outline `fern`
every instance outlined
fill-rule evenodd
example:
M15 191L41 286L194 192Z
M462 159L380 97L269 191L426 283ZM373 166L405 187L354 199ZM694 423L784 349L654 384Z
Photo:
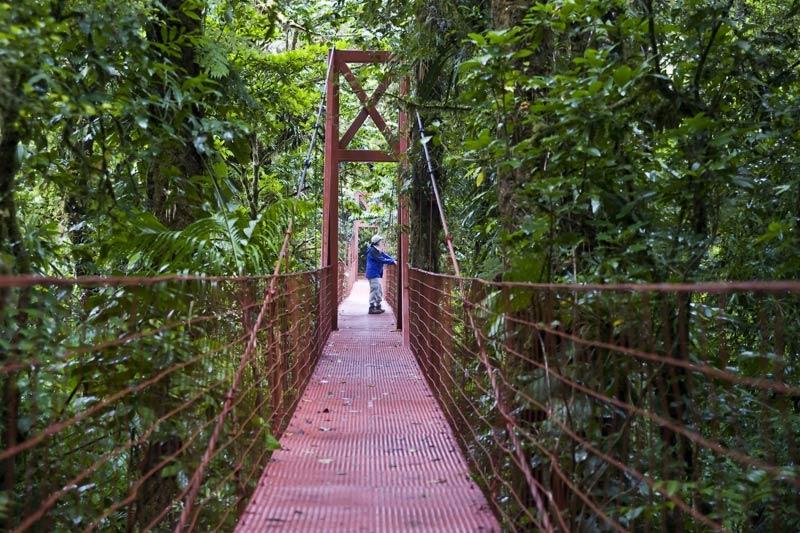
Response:
M261 274L270 272L278 255L289 216L303 209L303 204L294 200L280 200L272 204L252 220L244 209L231 212L215 212L194 222L182 230L172 230L164 226L151 213L140 213L134 216L124 235L117 242L116 251L125 251L130 259L126 270L141 272L201 272L209 274Z
M211 79L221 79L227 76L230 72L230 67L227 55L228 49L221 43L205 38L200 45L199 63Z

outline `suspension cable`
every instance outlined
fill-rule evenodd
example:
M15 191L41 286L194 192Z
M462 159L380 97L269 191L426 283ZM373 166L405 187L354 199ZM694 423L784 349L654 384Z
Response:
M504 420L508 434L514 446L514 450L542 520L544 530L548 532L554 531L553 527L543 501L540 486L533 475L528 460L525 456L517 431L517 422L515 417L505 404L495 370L490 360L485 344L485 340L477 330L471 306L465 304L465 313L469 321L470 327L474 334L479 351L481 362L487 372L495 398L495 405ZM423 147L428 171L448 249L455 273L463 290L463 281L460 277L460 267L455 254L451 236L441 200L430 154L425 137L424 128L420 113L415 110L420 137L420 141ZM550 500L552 504L552 494L546 493ZM567 530L561 519L562 529ZM558 513L557 518L562 518Z
M443 229L445 233L445 239L447 244L450 257L456 276L460 276L460 267L454 251L451 234L450 234L441 200L429 150L427 145L428 141L424 139L425 136L423 123L419 112L417 109L416 114L421 143L423 148L429 175Z
M305 180L312 161L312 157L317 140L318 132L320 129L321 118L326 109L325 94L326 88L326 84L330 77L333 64L333 49L329 51L328 65L326 75L324 79L326 83L323 84L319 102L314 126L310 143L299 178L296 196L299 198L303 193L305 185Z

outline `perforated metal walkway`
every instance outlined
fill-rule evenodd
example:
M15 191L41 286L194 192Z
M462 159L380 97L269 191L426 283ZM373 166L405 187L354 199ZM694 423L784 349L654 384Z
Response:
M401 335L396 330L391 311L381 315L366 315L368 285L361 279L340 308L339 331L333 333L309 385L281 441L283 449L275 452L236 530L250 532L271 529L283 531L500 531L481 490L469 479L468 469L440 408L430 392L411 353L401 346Z

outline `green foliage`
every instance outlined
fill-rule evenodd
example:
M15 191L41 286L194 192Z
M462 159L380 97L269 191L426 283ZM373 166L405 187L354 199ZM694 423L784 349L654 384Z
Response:
M417 20L401 34L399 41L410 63L436 69L436 75L451 80L442 94L419 94L416 105L434 107L446 115L432 122L433 146L441 145L450 219L464 223L453 225L466 265L478 274L536 281L581 280L674 280L770 278L791 278L798 265L797 159L798 59L797 9L779 3L746 1L724 2L688 1L662 5L601 0L540 2L527 7L503 1L484 11L480 3L386 5L380 15L395 21L414 14ZM442 30L436 34L426 30L432 23Z
M166 227L150 213L144 213L131 217L126 231L119 231L109 243L108 254L122 254L129 257L126 271L153 273L173 272L215 274L230 272L269 272L274 266L274 259L278 254L288 222L291 201L274 202L251 219L244 207L234 211L218 212L197 220L180 230L173 230Z
M282 238L276 224L286 223L283 199L293 194L316 104L324 66L325 46L311 43L293 50L272 50L277 12L250 2L138 2L131 4L89 0L64 6L61 2L0 3L3 30L0 41L2 85L8 92L4 98L20 117L11 123L0 123L0 135L16 129L22 138L17 150L21 168L10 183L17 191L36 190L45 195L23 196L19 217L23 227L39 232L38 212L48 212L72 248L43 258L36 244L31 248L34 270L42 273L81 274L126 271L142 266L142 271L211 270L222 273L270 271ZM193 265L190 248L180 261L145 263L128 257L148 242L155 222L177 235L201 219L209 223L192 226L192 240L214 240L214 221L222 223L229 245L212 259L199 255ZM311 223L307 209L294 214ZM40 240L26 232L29 247ZM298 259L306 263L317 254ZM127 244L119 248L121 234ZM307 232L304 222L297 231Z
M313 153L305 201L293 201L320 92L328 46L392 49L402 58L388 68L412 79L412 95L404 100L390 90L381 109L394 118L397 103L422 112L457 252L464 272L492 279L557 282L682 281L729 279L794 279L800 265L800 32L798 3L773 0L677 0L669 2L607 0L497 1L338 1L266 2L251 0L72 0L0 1L0 270L61 276L165 273L264 274L273 269L289 218L295 220L289 269L302 270L317 266L321 154ZM62 344L79 347L141 329L162 327L168 315L190 317L201 301L216 311L217 290L176 287L147 295L111 291L3 293L3 351L14 357L42 357L45 370L9 374L3 381L4 390L20 393L19 431L28 434L172 363L216 347L233 332L197 325L126 351L64 359ZM426 171L416 141L410 171L398 188L394 167L346 166L342 172L342 243L355 219L373 222L390 235L396 189L412 194L413 247L431 269L447 269ZM725 525L731 529L764 528L771 506L767 477L700 456L701 478L668 481L657 490L725 502ZM698 294L689 315L694 325L713 318L733 323L729 337L692 338L693 357L721 365L718 346L737 346L731 370L755 378L775 371L775 358L754 344L760 319L747 298L730 302L726 313ZM794 414L785 424L762 399L734 388L691 405L699 418L719 417L718 439L736 440L738 419L751 431L763 417L781 438L798 425ZM155 420L160 395L179 399L189 386L178 378L156 393L135 398L116 413L123 423L94 429L98 449L117 445ZM120 496L133 466L109 463L101 469L107 492L81 486L56 511L55 523L83 527L81 508L102 509L110 495ZM622 524L660 524L669 506L630 480L615 480ZM570 305L581 306L587 335L625 335L633 321L617 322L621 304L588 297L579 302L564 300L560 323L570 325ZM619 368L609 354L601 354L588 370L573 359L568 372L607 391L641 378L634 368L624 379L615 377ZM76 451L54 478L27 494L30 503L87 465L92 456ZM600 435L599 420L614 413L574 404L574 416ZM382 135L368 128L351 141L354 148L383 148ZM531 372L518 375L534 397L545 392L543 375ZM171 463L160 475L171 483L185 483L187 464ZM354 97L342 91L342 125L361 109ZM228 376L233 358L197 370L197 375ZM370 93L382 71L367 66L356 71ZM604 466L573 454L578 470L590 477ZM220 399L212 394L193 415L205 421ZM78 433L47 445L45 456L81 440ZM495 408L490 397L468 389L486 416ZM486 336L500 338L508 323L489 319ZM154 441L190 431L191 427L159 428ZM521 294L507 311L522 314L533 300ZM762 439L747 440L753 455L769 453ZM109 529L127 528L122 511L109 519ZM13 514L15 501L0 494L0 510ZM542 438L560 442L558 432L545 424ZM469 346L468 330L455 323L456 337ZM486 305L504 307L499 295L486 295ZM358 190L368 193L367 208L354 201ZM227 486L219 508L236 500ZM648 454L668 452L648 440ZM129 307L142 297L147 313ZM38 459L33 454L19 461L18 469ZM783 316L796 321L795 310L788 305ZM711 413L713 405L723 405L729 412ZM259 417L248 428L267 428ZM266 430L265 447L276 446ZM630 314L643 303L630 301Z

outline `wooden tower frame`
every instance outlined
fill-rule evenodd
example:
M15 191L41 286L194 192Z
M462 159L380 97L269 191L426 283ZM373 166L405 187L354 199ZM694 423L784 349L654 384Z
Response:
M393 80L391 76L385 75L372 95L368 96L348 64L384 64L392 61L392 54L384 51L331 50L329 57L330 65L326 82L326 113L324 159L323 216L321 266L333 268L332 279L338 279L338 224L339 164L345 162L398 162L404 170L408 165L407 153L409 145L408 116L405 109L399 109L397 136L393 134L375 105L384 94ZM398 220L400 230L398 244L398 302L391 302L398 318L397 325L403 332L404 345L408 345L409 338L408 293L408 213L407 202L402 195L398 198ZM361 104L361 110L344 135L340 137L340 117L339 100L340 76L343 76ZM369 116L387 142L388 150L354 150L347 147ZM404 78L400 82L399 96L407 95L409 86L408 79ZM333 313L333 329L338 329L338 313ZM333 302L338 302L338 285L333 296Z

